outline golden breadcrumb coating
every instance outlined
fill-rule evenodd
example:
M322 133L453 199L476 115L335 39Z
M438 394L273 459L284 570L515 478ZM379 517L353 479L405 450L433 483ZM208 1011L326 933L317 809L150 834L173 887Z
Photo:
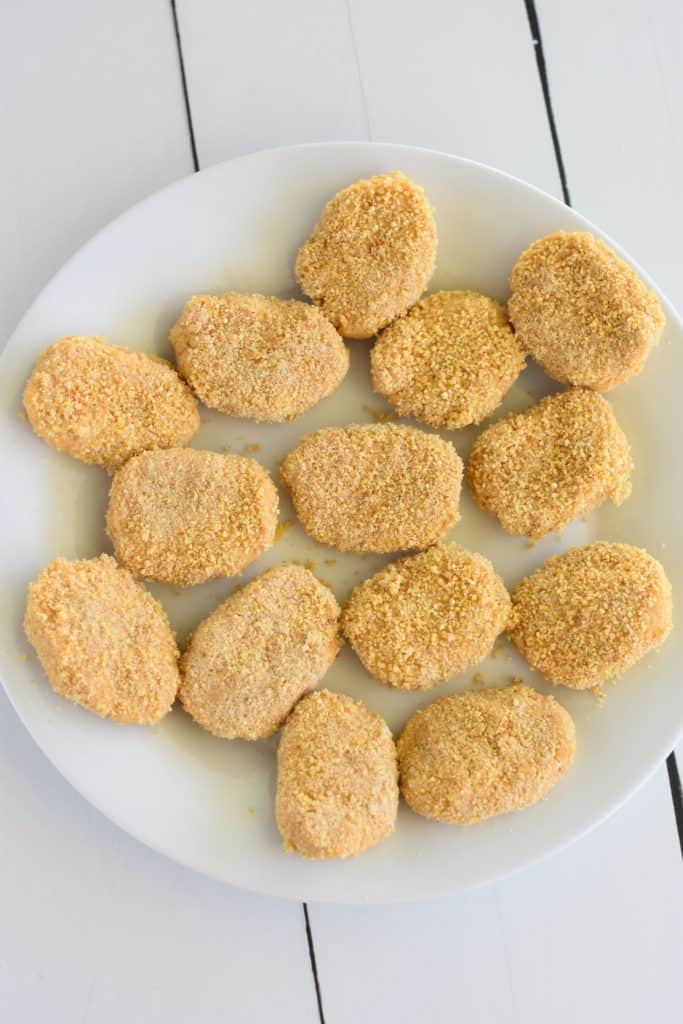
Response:
M437 236L432 211L423 190L398 171L359 181L339 192L328 202L311 236L299 252L296 263L296 277L303 291L320 306L324 314L345 337L368 338L406 311L422 294L434 270Z
M99 337L76 336L63 338L43 351L25 388L23 400L28 419L35 433L53 447L88 463L95 463L113 471L141 451L185 445L200 427L197 403L189 388L166 360L107 343Z
M281 480L290 493L299 519L312 537L341 551L386 552L426 547L442 539L459 518L459 503L462 475L462 463L453 446L435 435L401 425L385 423L324 429L304 438L286 457L281 466Z
M649 350L657 343L664 327L665 318L658 298L617 254L600 239L587 232L568 232L560 231L535 241L522 255L513 269L510 281L512 294L508 304L508 312L522 347L557 381L601 391L609 390L641 371Z
M394 562L354 589L342 613L342 630L368 671L379 681L406 690L427 689L475 665L489 653L497 637L506 627L510 610L510 597L489 560L452 542Z
M346 695L320 690L306 696L295 707L282 729L278 752L276 816L285 849L311 859L342 858L355 855L378 843L394 831L398 802L396 752L391 732L383 719L360 702Z
M371 354L372 379L375 390L386 398L401 415L408 415L438 428L455 429L478 423L495 410L524 367L525 359L508 321L504 307L492 299L471 291L443 291L426 297L414 306L402 317L381 332Z
M467 825L530 806L546 796L572 764L575 754L575 726L569 714L553 697L541 695L519 680L506 687L464 692L437 700L411 717L397 743L401 791L409 806L420 815L450 824Z
M116 474L112 483L107 514L107 531L119 560L136 575L181 586L187 586L238 573L274 543L278 514L277 491L266 470L251 458L190 449L172 449L145 453L131 460Z
M598 689L603 683L615 679L666 639L672 627L672 590L662 566L644 550L624 544L598 542L552 558L518 585L512 596L513 606L509 636L531 665L552 682L577 689Z
M181 660L181 683L179 698L185 708L199 724L216 736L251 740L268 737L278 729L298 699L317 684L335 659L341 644L338 627L339 607L331 591L306 568L292 564L283 564L265 572L232 596L196 628Z
M113 557L102 555L91 560L69 561L60 558L49 564L29 586L24 626L27 637L35 649L52 688L58 693L100 716L120 723L155 724L171 710L179 684L176 644L163 608L126 569L119 567Z
M497 516L507 532L535 539L562 529L575 518L586 515L609 498L618 506L630 495L632 463L629 445L607 400L594 392L579 388L549 396L525 411L511 414L484 430L474 443L467 465L468 481L479 505Z
M198 295L187 301L180 318L171 330L170 339L175 349L179 371L205 405L229 415L270 422L281 422L294 419L336 390L349 369L349 354L338 333L315 306L295 300L285 301L260 295L230 292L223 295Z

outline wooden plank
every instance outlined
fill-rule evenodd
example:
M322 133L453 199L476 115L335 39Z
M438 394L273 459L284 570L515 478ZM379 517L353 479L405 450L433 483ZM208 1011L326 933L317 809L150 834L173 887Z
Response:
M0 855L4 866L0 881L0 990L4 1016L18 1022L44 1020L64 1024L78 1020L112 1024L128 1019L152 1024L191 1019L212 1020L225 1013L236 1022L281 1018L311 1024L318 1019L301 906L246 895L181 869L124 835L84 802L41 756L0 692ZM80 0L62 0L58 5L5 4L2 39L3 73L12 98L2 106L3 184L0 205L5 243L0 258L0 324L4 338L49 275L98 228L146 194L193 170L171 12L168 0L124 0L106 5Z
M167 0L155 0L142 4L128 0L106 5L73 0L36 7L13 0L3 11L2 49L7 101L0 110L0 126L3 142L3 184L0 207L5 243L0 258L3 301L0 310L0 337L6 337L45 280L93 233L142 197L192 170L170 10Z
M346 6L338 0L291 0L287 3L274 3L270 0L251 0L241 5L227 4L219 0L178 0L178 14L199 162L202 167L254 150L295 143L365 137L365 118Z
M0 988L4 1019L21 1024L48 1020L51 1024L143 1022L153 1024L225 1020L237 1024L276 1020L316 1024L318 1019L301 906L244 893L183 869L132 840L81 799L41 755L0 692L0 857L3 867L0 877Z
M683 994L678 983L683 923L683 900L678 853L661 824L670 817L670 800L665 778L660 773L606 824L563 853L512 879L447 900L412 906L352 908L312 906L311 911L327 1024L342 1024L353 1020L411 1022L487 1024L497 1019L510 1024L575 1024L579 1020L640 1024L649 1018L671 1021L682 1019Z

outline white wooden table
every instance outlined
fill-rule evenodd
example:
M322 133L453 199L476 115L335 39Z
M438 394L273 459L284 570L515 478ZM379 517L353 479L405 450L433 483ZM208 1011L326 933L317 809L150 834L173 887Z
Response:
M266 146L325 139L375 139L428 146L494 164L572 202L632 252L683 309L680 238L683 218L683 8L673 0L501 0L176 0L83 0L6 0L0 8L2 49L0 319L4 339L45 281L90 234L137 200L194 169ZM514 879L456 898L419 906L358 909L299 905L246 894L193 875L147 850L109 824L68 787L41 755L0 693L0 1019L10 1024L237 1022L490 1022L675 1022L683 1020L683 869L674 805L673 762L662 768L618 814L568 851Z

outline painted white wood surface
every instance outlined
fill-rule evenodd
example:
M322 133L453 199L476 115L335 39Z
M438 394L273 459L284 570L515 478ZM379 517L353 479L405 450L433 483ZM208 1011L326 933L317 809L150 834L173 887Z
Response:
M228 1007L231 1022L270 1020L275 1004L282 1019L310 1023L318 1018L301 906L262 899L220 886L179 868L125 836L90 807L58 776L27 735L0 689L0 1020L19 1024L142 1021L224 1020ZM119 0L115 5L73 0L28 5L15 0L0 9L3 82L0 215L4 243L0 255L0 336L4 339L33 297L65 259L105 223L149 193L193 170L171 12L167 0ZM263 964L268 964L269 986L263 986Z
M16 1022L155 1020L313 1021L317 1012L300 907L239 893L176 868L124 836L78 798L44 761L0 695L0 1003ZM538 1021L680 1019L682 989L676 972L682 933L683 879L666 775L663 769L612 820L559 857L515 879L443 903L401 908L310 908L326 1022L431 1019ZM425 145L493 163L559 195L558 177L523 3L498 0L470 3L369 0L255 0L242 6L215 0L179 0L178 9L198 153L202 165L265 146L333 138L369 138ZM2 65L13 96L0 113L5 151L0 207L6 243L1 258L0 324L5 334L53 270L98 227L145 194L192 169L170 8L163 0L100 5L81 0L25 5L14 0L3 9ZM672 0L649 5L601 0L562 5L549 0L538 7L560 137L574 204L621 240L683 307L674 233L680 222L681 155L680 14Z

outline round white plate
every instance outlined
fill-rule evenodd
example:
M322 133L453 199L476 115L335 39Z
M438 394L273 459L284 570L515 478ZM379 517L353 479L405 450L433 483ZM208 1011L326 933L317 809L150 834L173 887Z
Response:
M178 707L156 728L123 727L101 720L53 694L21 631L26 585L54 556L89 557L110 548L103 529L108 480L105 472L57 453L36 438L21 415L21 390L38 353L65 334L98 334L117 344L169 356L167 333L190 294L233 289L296 296L294 256L329 196L358 178L399 168L424 187L435 208L439 235L438 269L431 288L472 288L505 300L509 272L519 254L533 239L557 229L595 229L571 209L528 185L476 163L424 150L378 144L344 143L304 146L258 153L203 171L154 195L111 224L76 254L46 287L13 335L2 358L0 443L1 527L5 540L0 627L0 669L9 698L38 745L79 792L125 830L167 856L226 882L290 898L343 902L391 902L436 896L499 878L564 846L612 812L669 753L683 725L683 688L680 683L681 639L676 635L611 688L603 708L593 696L550 687L503 642L478 669L486 684L503 684L516 674L561 700L577 722L578 750L575 765L546 801L530 809L463 830L424 820L402 806L394 837L349 862L311 863L282 851L273 816L276 742L220 741L199 728ZM602 537L645 546L664 563L677 591L683 571L681 528L680 382L683 378L683 325L667 305L668 327L641 375L609 395L632 444L636 465L632 498L618 511L609 504L555 537L530 547L524 540L505 536L494 518L479 511L466 494L454 539L489 556L510 586L553 553ZM321 426L371 421L389 407L371 391L368 369L369 342L351 342L352 369L339 391L292 425L257 425L204 409L196 447L250 451L276 476L279 461L301 436ZM281 518L292 523L274 547L244 574L244 580L283 560L310 561L343 602L353 585L386 563L387 558L343 555L313 543L296 523L289 500L281 493ZM373 681L346 646L323 684L362 699L398 730L413 711L445 693L476 685L473 670L421 696L390 690ZM155 585L182 643L187 632L233 590L234 579L180 591ZM521 408L556 387L535 367L525 370L503 408ZM470 430L446 434L466 456L474 433Z

